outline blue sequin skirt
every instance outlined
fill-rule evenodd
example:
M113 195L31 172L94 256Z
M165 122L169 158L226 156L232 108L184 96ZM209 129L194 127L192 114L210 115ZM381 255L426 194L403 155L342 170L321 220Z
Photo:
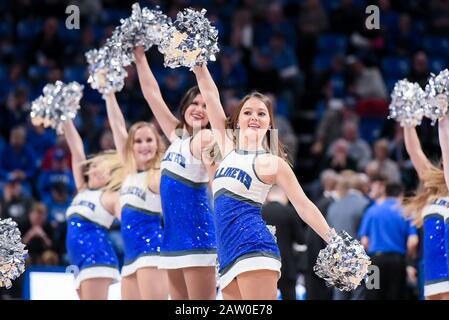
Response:
M108 230L104 227L97 224L79 215L71 215L67 222L67 226L66 247L70 263L78 268L79 273L75 274L77 287L79 287L81 281L93 278L112 278L115 282L120 278L118 270L118 259L108 235Z
M261 207L241 200L234 199L231 195L225 194L220 194L215 199L215 206L218 254L220 282L220 287L224 288L238 275L244 272L255 270L272 270L280 273L281 263L280 252L275 239L267 227L261 215Z
M151 212L125 205L122 210L121 215L121 233L124 244L124 265L121 272L122 276L127 276L132 274L140 268L147 267L157 267L163 234L162 221L160 213Z
M164 174L161 178L160 189L163 215L164 219L164 235L161 250L159 268L170 269L174 269L199 266L215 266L216 262L216 247L215 228L212 213L210 207L207 186L206 184L195 185L186 181L180 181L171 176Z
M425 282L424 287L424 295L429 296L445 292L449 292L449 274L446 243L449 239L445 234L449 234L449 227L444 225L444 217L438 214L432 214L424 217L423 228L424 273L424 278ZM444 232L447 228L448 232Z

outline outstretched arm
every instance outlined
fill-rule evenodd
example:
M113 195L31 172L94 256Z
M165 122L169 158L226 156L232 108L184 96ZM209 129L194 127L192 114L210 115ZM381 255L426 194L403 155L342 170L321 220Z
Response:
M109 121L113 135L114 143L118 153L124 162L125 156L125 150L126 142L128 135L126 127L126 123L117 101L114 93L111 93L106 96L106 101L107 113Z
M449 190L449 119L446 115L443 119L439 120L439 140L441 148L443 163L444 171L444 175L447 186Z
M412 127L404 127L404 137L405 145L408 155L409 155L414 167L417 172L419 177L422 177L424 171L425 171L432 166L430 162L424 153L421 146L416 130L416 128Z
M84 151L84 148L82 140L72 120L69 119L63 122L63 129L66 141L71 153L72 161L72 168L76 186L77 190L83 189L85 185L82 165L86 158Z
M284 191L299 215L321 238L327 242L329 241L328 233L330 228L325 219L317 207L308 199L300 185L294 173L288 164L283 160L278 158L278 172L276 176L276 182Z
M172 140L174 137L175 130L180 121L173 115L163 99L159 86L148 64L143 47L139 46L134 51L136 59L135 61L137 69L140 84L143 94L162 130L168 139Z
M226 120L226 116L220 101L219 91L215 83L206 66L195 66L193 71L194 71L201 94L206 103L208 117L214 132L214 135L219 134L221 138L216 137L216 141L217 141L223 154L226 154L224 148L225 144L225 140Z

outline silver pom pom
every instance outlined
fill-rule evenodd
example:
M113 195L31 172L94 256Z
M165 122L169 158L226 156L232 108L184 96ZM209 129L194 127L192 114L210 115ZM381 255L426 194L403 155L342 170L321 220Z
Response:
M272 225L267 225L267 227L275 240L277 243L276 230L276 226Z
M421 124L424 113L423 105L425 104L425 94L421 87L416 83L412 83L404 79L397 82L394 87L391 97L391 102L389 106L390 113L388 118L397 120L402 126L414 127Z
M30 117L31 115L33 125L37 126L42 125L56 129L58 133L62 133L62 122L66 120L75 118L77 112L80 107L79 103L82 97L82 91L84 86L76 82L72 82L67 84L57 80L55 84L47 84L43 89L43 95L40 96L32 102Z
M446 114L448 110L449 92L449 70L445 69L435 76L432 72L425 89L426 99L426 103L424 106L424 115L432 120L432 124L435 124L437 120L441 118Z
M185 66L191 69L195 66L205 64L209 61L216 61L215 55L219 52L218 43L218 32L216 28L212 26L209 21L205 16L206 10L202 9L200 12L187 8L177 14L177 18L172 25L164 25L162 29L162 41L158 48L160 52L164 54L164 65L172 68L176 68L180 66Z
M21 241L21 235L16 223L10 218L6 219L0 221L0 287L6 287L8 290L12 285L12 281L18 278L25 270L25 260L27 256L27 250L25 250L25 246Z
M359 242L344 231L336 233L333 229L330 234L330 240L327 246L320 251L315 265L313 269L317 275L325 280L328 286L334 286L342 291L350 291L355 289L366 276L368 271L368 267L371 263L370 258L367 256L363 247Z
M89 66L89 75L88 83L90 83L92 88L97 90L104 96L110 93L122 91L124 85L124 80L128 74L124 68L129 65L135 60L134 53L134 47L143 45L146 51L153 45L159 45L162 35L161 30L163 24L170 23L170 19L159 11L146 8L141 9L137 2L132 7L132 12L130 17L121 20L121 25L115 28L110 38L107 39L105 44L102 48L88 51L85 55Z

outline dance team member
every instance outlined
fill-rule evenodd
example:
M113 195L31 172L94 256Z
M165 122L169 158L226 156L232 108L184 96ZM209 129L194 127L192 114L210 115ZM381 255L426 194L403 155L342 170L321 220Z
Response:
M168 281L166 271L157 268L163 234L161 202L159 191L160 179L160 163L165 150L165 144L154 126L147 122L138 122L131 126L128 133L125 120L113 92L106 96L107 113L112 131L115 145L126 175L120 191L121 223L121 233L124 245L124 263L121 273L122 278L121 287L122 299L151 299L164 300L168 299Z
M424 296L430 300L445 300L449 299L449 271L446 254L448 249L445 240L445 231L444 222L449 213L449 194L444 175L443 170L433 165L423 152L415 127L404 127L404 139L406 148L420 181L420 186L414 196L404 199L405 207L407 214L415 216L415 225L423 227L423 249L424 271Z
M173 115L164 101L157 82L149 67L143 48L137 46L135 53L138 75L143 94L163 132L171 143L161 161L161 175L160 190L164 223L164 234L160 256L159 267L168 270L169 290L171 299L216 299L216 277L215 273L216 257L216 249L215 228L211 208L208 186L209 181L208 172L214 171L209 155L213 141L212 133L207 127L209 123L204 100L197 87L190 88L180 102L180 120Z
M207 68L203 66L193 68L202 96L206 103L208 116L211 122L215 140L219 146L223 159L219 165L213 181L214 207L217 231L217 241L220 279L220 286L225 299L277 299L277 284L280 274L281 263L279 250L274 237L270 232L261 216L261 208L272 185L276 184L282 188L302 219L325 240L329 241L329 227L319 210L305 195L286 159L285 153L281 144L276 145L272 138L274 123L272 104L266 96L256 92L250 94L243 98L233 115L227 120L221 104L218 90Z
M77 194L66 212L67 224L66 247L70 262L78 267L79 274L75 274L77 291L81 300L104 300L108 298L108 289L110 284L119 280L118 259L110 241L108 237L108 230L114 221L114 214L119 211L118 202L119 196L118 191L120 184L111 185L112 181L118 181L123 174L120 161L115 153L109 153L100 154L86 161L82 140L71 120L66 120L63 125L64 134L72 156L72 168L77 190Z

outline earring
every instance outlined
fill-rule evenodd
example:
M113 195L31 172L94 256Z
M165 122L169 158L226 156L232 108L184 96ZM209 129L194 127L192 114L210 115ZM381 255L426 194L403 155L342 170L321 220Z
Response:
M240 129L240 127L238 123L236 125L237 130L238 129Z

